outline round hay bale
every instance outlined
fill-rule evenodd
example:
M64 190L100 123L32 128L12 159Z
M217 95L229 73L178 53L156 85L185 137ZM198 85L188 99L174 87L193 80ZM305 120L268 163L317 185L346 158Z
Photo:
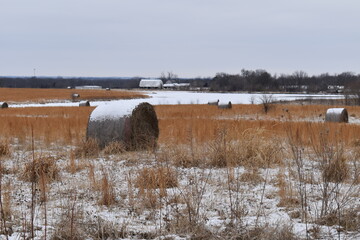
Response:
M79 104L80 108L81 107L85 106L88 107L90 106L90 102L88 101L80 101Z
M331 108L326 111L325 121L328 122L342 122L347 123L348 121L348 113L346 109L344 108Z
M210 101L209 100L208 105L216 105L216 107L219 103L219 100L215 101Z
M231 109L232 107L231 101L227 102L229 103L219 103L218 106L219 109Z
M1 109L2 108L8 108L8 104L5 102L0 102Z
M100 147L103 148L111 142L122 142L127 150L142 150L156 147L156 142L158 138L159 134L158 120L154 108L151 104L145 102L138 104L138 103L122 101L124 102L99 106L91 113L88 124L87 133L87 138L92 138L96 139Z

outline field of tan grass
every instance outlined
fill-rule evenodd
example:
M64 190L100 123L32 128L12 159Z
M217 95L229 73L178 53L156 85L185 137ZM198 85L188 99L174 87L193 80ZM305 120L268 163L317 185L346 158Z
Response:
M352 124L324 123L324 118L326 110L330 106L312 105L305 106L295 105L274 105L272 110L265 114L262 110L262 105L234 105L231 110L220 110L213 106L203 105L180 105L176 106L156 106L156 111L159 119L160 131L160 142L187 143L192 139L199 143L202 143L214 139L220 131L227 130L229 140L235 140L239 138L243 132L252 129L263 129L263 136L269 138L278 137L282 138L287 137L287 132L293 132L300 140L306 144L310 144L310 137L314 131L321 131L329 133L329 140L336 141L341 141L346 144L351 144L359 140L360 132L360 124ZM348 111L351 116L360 116L360 107L347 107Z
M72 100L72 94L76 93L81 96L76 100L98 100L121 99L144 98L148 97L142 94L131 91L117 90L106 91L105 89L96 90L80 89L33 89L11 88L0 88L0 102L28 102L43 103L52 101L57 100Z
M0 109L0 120L1 118L0 133L1 137L5 139L17 139L21 142L29 140L33 134L34 140L40 140L46 143L57 142L68 144L76 143L85 138L86 129L89 115L94 108L92 107L32 107L30 108L14 108Z
M310 144L310 137L314 131L320 131L327 132L330 140L341 141L346 144L352 144L360 139L360 124L347 124L325 123L319 115L324 116L327 107L314 105L305 106L293 105L278 105L267 114L263 113L260 105L234 105L232 110L220 110L215 107L206 105L182 105L168 106L164 105L155 107L159 122L160 134L159 143L169 143L178 144L189 143L190 139L197 143L204 143L215 139L221 131L226 131L229 140L238 140L244 132L254 129L261 129L262 136L270 139L274 137L279 138L286 138L289 131L296 134L297 138L306 144ZM32 130L35 138L48 143L54 141L60 141L67 144L84 141L89 115L94 108L64 107L40 107L38 108L9 108L0 110L0 133L3 138L16 138L24 140L30 138ZM353 116L360 116L360 107L349 107L348 111Z

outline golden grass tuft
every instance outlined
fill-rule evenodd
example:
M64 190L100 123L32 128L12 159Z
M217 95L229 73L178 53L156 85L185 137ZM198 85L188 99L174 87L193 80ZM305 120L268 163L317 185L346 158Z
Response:
M9 142L7 141L0 141L0 156L9 156L11 154Z
M349 167L347 163L347 159L343 156L341 156L341 157L333 159L328 163L324 165L322 171L323 177L327 182L331 182L340 183L345 181L349 176Z
M100 151L100 149L96 139L94 139L90 138L85 141L82 142L82 144L78 145L75 151L75 156L77 157L81 157L85 158L90 157L96 157L99 155Z
M59 170L56 164L56 162L55 158L48 156L50 157L41 157L34 159L36 160L31 161L26 164L22 174L22 179L26 181L32 182L36 182L36 183L40 181L40 179L46 179L45 182L50 182L58 179L59 177Z
M112 205L116 202L115 199L115 194L112 181L109 178L107 173L103 170L101 184L101 197L98 204L108 206Z
M138 176L136 180L136 187L140 188L141 189L155 189L159 188L163 189L168 188L173 188L178 186L178 182L176 173L171 169L170 168L162 167L157 167L155 168L145 168L139 171Z
M189 168L192 167L198 167L205 161L201 161L201 155L203 155L203 153L201 153L201 146L197 146L196 149L192 149L185 145L179 145L167 144L162 147L160 152L158 154L157 159L159 162L172 163L174 166L179 167Z
M228 138L229 131L223 129L219 133L216 139L208 144L209 148L207 152L210 165L216 167L224 167L243 166L251 168L264 168L274 166L282 163L282 148L278 141L274 137L273 141L268 141L268 139L262 136L262 130L260 129L247 130L239 134L238 140L232 140Z
M126 150L126 148L123 142L122 142L114 141L116 142L111 142L105 146L104 150L103 150L105 154L112 155L124 153Z

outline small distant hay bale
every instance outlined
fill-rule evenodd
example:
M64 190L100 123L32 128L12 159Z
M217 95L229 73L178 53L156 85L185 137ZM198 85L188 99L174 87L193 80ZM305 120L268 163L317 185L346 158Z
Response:
M80 94L77 93L73 93L72 95L71 93L71 97L74 102L77 98L80 98Z
M124 101L124 102L98 106L91 114L89 120L87 131L87 138L91 138L96 139L100 147L103 148L112 142L122 142L127 150L141 150L155 148L159 133L158 121L154 107L150 104L145 102L141 103L129 102Z
M348 113L346 109L344 108L331 108L326 111L325 121L328 122L339 122L348 123Z
M209 100L208 105L216 105L216 107L219 103L219 100L215 101L210 101Z
M232 104L230 100L228 103L219 103L218 106L219 109L231 109L232 108Z
M2 108L8 108L8 104L5 102L0 102L1 109Z
M90 106L90 102L88 101L80 101L79 104L80 107L85 107L83 106L89 107Z

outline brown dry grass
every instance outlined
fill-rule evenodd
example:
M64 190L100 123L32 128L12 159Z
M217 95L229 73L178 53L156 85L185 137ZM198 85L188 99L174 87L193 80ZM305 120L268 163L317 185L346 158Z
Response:
M0 141L0 156L6 156L10 155L11 151L10 150L9 142L7 141Z
M272 140L274 136L284 139L289 131L296 136L296 139L306 145L311 145L310 137L314 131L320 131L328 132L329 141L336 141L340 140L346 145L355 144L360 138L360 125L354 124L344 124L317 122L293 121L302 118L312 118L324 113L329 106L322 106L312 105L308 106L290 105L278 105L265 115L259 105L234 105L231 110L220 110L213 106L203 105L178 105L174 106L156 106L155 108L159 121L160 134L159 139L159 144L188 144L191 140L195 145L215 140L221 131L227 131L227 141L242 139L244 133L252 129L261 129L261 137ZM18 138L21 143L31 137L31 129L33 129L35 140L41 140L48 144L55 142L66 144L80 144L85 138L88 118L93 108L63 107L41 107L37 108L9 108L0 110L0 135L6 139ZM348 111L352 115L360 116L360 107L348 107ZM280 116L285 114L291 114L291 117ZM311 141L316 142L317 138ZM285 118L290 120L285 122Z
M168 188L173 188L178 186L178 182L176 173L172 170L170 168L162 167L159 167L155 168L145 168L139 171L139 174L136 180L136 186L141 189L155 189L159 188L163 189Z
M33 129L34 139L44 141L45 143L58 142L66 144L79 143L85 136L89 115L94 108L56 107L39 107L37 108L14 108L2 109L0 112L0 135L6 139L18 138L20 142L23 142L31 137Z
M55 180L59 178L59 170L56 164L56 160L52 157L40 157L26 164L23 172L22 177L25 181L34 182L38 182L42 176L46 178L46 182L50 182Z
M349 145L360 138L360 125L354 124L347 124L301 121L295 121L293 120L319 118L320 114L325 114L326 110L330 106L322 106L312 105L308 106L290 105L276 105L275 109L269 112L265 115L259 105L234 105L232 110L220 110L212 106L204 105L180 105L176 106L156 106L157 115L159 119L160 133L159 142L171 142L176 144L183 143L188 143L189 135L198 143L202 143L215 139L219 131L227 130L228 134L228 141L237 140L242 134L250 129L263 129L262 137L272 140L274 136L281 137L286 137L287 131L294 133L300 141L307 145L311 144L310 136L314 135L313 132L321 130L329 133L328 137L330 142L336 142L339 138L344 144ZM360 107L348 107L348 111L356 116L360 116ZM284 116L289 113L289 117ZM317 138L312 140L316 142ZM247 116L246 120L243 116Z
M100 90L74 89L40 89L18 88L0 88L0 101L11 102L35 102L40 103L49 102L53 100L72 100L71 95L75 93L79 94L80 96L77 100L98 100L121 99L144 98L148 96L136 92L130 91L121 91L117 90L107 91L102 89Z

